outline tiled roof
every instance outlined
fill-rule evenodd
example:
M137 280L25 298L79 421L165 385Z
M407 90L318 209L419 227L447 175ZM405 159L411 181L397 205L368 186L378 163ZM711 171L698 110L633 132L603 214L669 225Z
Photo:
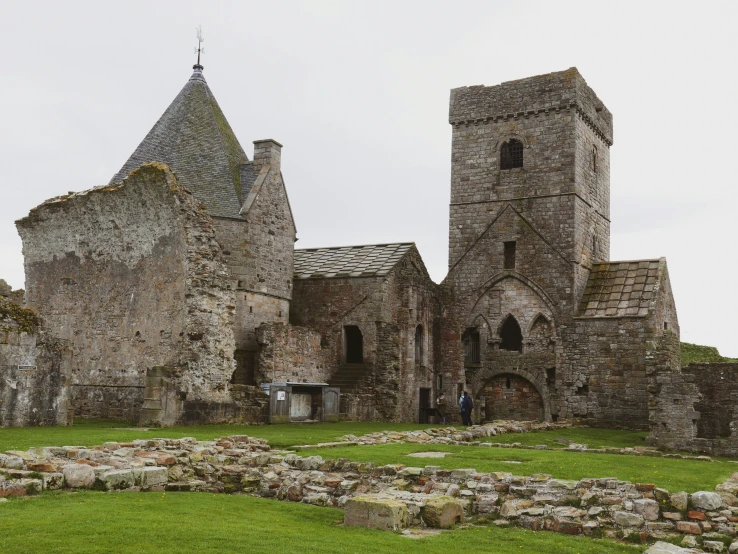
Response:
M593 264L587 285L579 306L577 317L623 317L646 316L655 303L659 290L662 268L665 264L665 258L648 260L604 262Z
M186 84L118 173L111 179L111 184L119 182L143 163L157 161L169 165L181 183L193 193L194 197L206 206L211 215L238 218L244 194L241 181L244 174L250 175L249 170L241 167L249 161L207 84L200 69L196 69ZM245 186L250 187L253 180Z
M383 276L390 272L399 260L413 247L413 243L395 243L387 244L333 247L295 250L294 265L294 279L346 277Z

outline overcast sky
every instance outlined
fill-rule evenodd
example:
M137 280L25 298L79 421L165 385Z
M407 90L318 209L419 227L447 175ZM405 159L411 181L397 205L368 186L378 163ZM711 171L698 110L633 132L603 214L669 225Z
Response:
M105 184L115 174L191 75L196 25L202 24L204 39L203 73L249 157L254 139L273 138L283 143L283 169L298 229L298 247L416 241L434 280L441 282L446 273L451 129L447 121L449 88L467 85L489 85L576 66L614 115L615 143L611 150L612 231L611 260L667 257L684 341L717 346L723 355L738 356L738 310L735 214L738 198L735 157L738 120L737 38L738 2L705 2L431 1L181 2L12 2L0 0L3 15L0 156L0 273L15 289L24 286L21 244L13 223L46 198Z

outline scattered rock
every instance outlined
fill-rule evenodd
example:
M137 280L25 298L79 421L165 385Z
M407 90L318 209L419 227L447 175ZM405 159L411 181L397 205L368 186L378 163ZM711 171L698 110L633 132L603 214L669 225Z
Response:
M460 501L454 498L447 496L436 496L428 499L425 504L420 513L424 521L429 527L438 528L448 528L463 521L464 511Z
M346 504L344 519L344 524L348 526L358 526L386 530L397 530L405 527L407 516L407 508L405 504L398 501L380 497L376 495L364 495L349 499Z
M65 483L68 488L92 488L95 482L95 472L91 466L84 464L71 464L64 467L62 471Z

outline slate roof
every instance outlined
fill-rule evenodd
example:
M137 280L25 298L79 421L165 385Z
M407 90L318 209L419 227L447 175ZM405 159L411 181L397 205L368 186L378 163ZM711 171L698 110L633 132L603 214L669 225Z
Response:
M648 260L604 262L594 263L580 304L577 317L623 317L646 316L654 305L658 297L662 273L665 266L665 258Z
M246 188L250 188L254 179L249 161L207 84L201 70L197 67L189 80L118 173L111 180L111 184L119 182L143 163L154 161L166 163L176 175L179 181L192 192L195 198L205 204L210 214L216 216L240 218L239 213L245 195L242 179L247 179Z
M413 247L415 243L393 243L385 244L301 249L295 250L294 257L294 279L381 276L388 274L402 257Z

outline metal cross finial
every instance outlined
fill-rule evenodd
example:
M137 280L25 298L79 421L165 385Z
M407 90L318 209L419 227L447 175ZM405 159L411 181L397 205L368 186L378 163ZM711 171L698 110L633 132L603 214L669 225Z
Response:
M197 63L193 67L193 69L198 69L202 70L203 66L200 63L200 56L204 51L202 44L204 41L202 34L201 26L198 26L196 35L198 40L198 47L194 50L197 54Z

